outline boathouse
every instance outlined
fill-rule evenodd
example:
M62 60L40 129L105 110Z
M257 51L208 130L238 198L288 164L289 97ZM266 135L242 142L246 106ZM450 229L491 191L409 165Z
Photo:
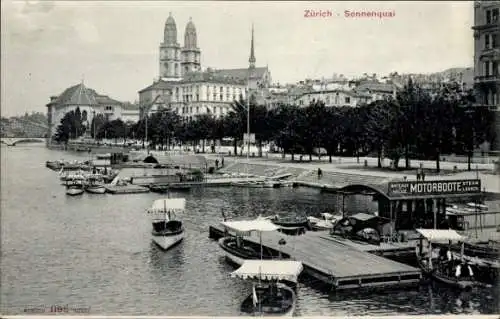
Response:
M378 216L385 218L389 218L394 224L395 229L402 230L411 230L416 227L439 228L448 228L453 226L446 223L450 222L446 219L448 205L447 201L469 201L476 202L480 200L482 196L480 179L465 179L461 180L441 180L419 181L393 181L388 183L378 184L354 184L345 186L336 190L336 193L342 196L342 202L344 206L346 196L355 195L361 195L372 196L373 200L378 203Z

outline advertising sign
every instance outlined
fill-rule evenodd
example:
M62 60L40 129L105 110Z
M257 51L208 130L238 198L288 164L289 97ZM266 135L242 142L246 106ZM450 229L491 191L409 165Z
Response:
M435 195L458 194L481 193L481 181L478 179L469 179L467 180L445 180L423 181L413 181L393 182L389 183L389 189L388 196L414 196Z

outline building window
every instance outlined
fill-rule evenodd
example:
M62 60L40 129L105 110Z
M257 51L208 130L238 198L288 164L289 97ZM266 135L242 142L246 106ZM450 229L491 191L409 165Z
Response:
M490 34L485 34L484 37L484 49L489 49L490 47Z
M498 22L499 18L499 10L500 9L496 8L492 10L492 22L494 23Z
M218 96L220 97L220 101L223 101L223 94L222 93Z
M489 61L485 61L484 64L484 76L489 76L490 74L490 63Z
M196 107L196 113L199 113L199 107Z
M496 48L499 46L498 39L499 41L498 36L499 34L497 33L491 35L491 46L492 48Z
M492 75L497 76L498 76L499 72L498 74L498 62L494 61L496 62L492 62Z
M345 97L345 102L346 104L350 104L350 97Z
M216 101L216 93L213 93L213 101Z
M199 98L199 93L197 93L196 96L196 101L197 101L201 100Z
M492 19L491 18L491 12L490 10L486 10L486 23L489 24L490 24Z

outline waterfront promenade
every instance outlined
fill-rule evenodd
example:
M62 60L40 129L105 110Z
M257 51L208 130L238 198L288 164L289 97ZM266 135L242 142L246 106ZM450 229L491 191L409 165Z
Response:
M270 154L264 157L249 157L248 162L248 170L251 174L267 176L277 173L283 174L290 173L296 181L321 185L337 183L341 180L356 182L361 179L376 184L382 183L405 178L410 181L417 179L416 173L421 164L427 172L425 180L448 179L475 179L478 175L481 180L482 186L488 193L500 193L500 185L497 174L493 174L494 164L474 164L471 171L467 171L467 163L461 163L444 161L440 162L441 174L431 173L435 168L435 161L429 161L411 160L412 170L393 171L388 168L389 160L384 160L382 169L377 168L377 158L360 157L358 162L356 157L334 157L331 164L327 156L320 157L313 156L313 161L308 161L309 157L303 156L303 160L299 161L297 155L293 162L290 155L284 158L279 154ZM247 167L247 157L233 157L217 154L205 154L206 158L212 162L223 157L225 165L222 171L244 171ZM319 167L323 172L323 177L318 180L317 171ZM404 167L404 159L400 163L400 167ZM457 172L453 172L454 167L458 168ZM363 164L367 161L367 167Z

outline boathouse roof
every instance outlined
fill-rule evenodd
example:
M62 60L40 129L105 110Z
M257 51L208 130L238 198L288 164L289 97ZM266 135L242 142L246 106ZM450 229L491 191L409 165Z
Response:
M343 186L336 191L341 194L348 195L360 194L370 196L381 196L389 200L404 200L438 198L450 198L468 196L481 196L481 181L476 179L457 179L455 180L449 179L422 181L407 180L399 179L393 179L388 182L374 183L369 183L363 184L359 183Z
M207 164L207 160L204 156L192 155L175 155L153 154L148 155L141 153L131 155L130 159L131 161L140 162L151 163L163 165L176 166L196 168L205 168Z

